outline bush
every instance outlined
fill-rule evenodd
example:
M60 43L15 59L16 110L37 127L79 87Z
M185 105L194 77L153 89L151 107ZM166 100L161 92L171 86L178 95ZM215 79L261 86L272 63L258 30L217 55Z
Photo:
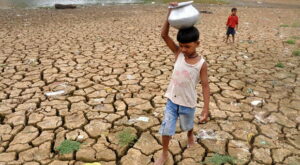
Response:
M279 26L281 27L288 27L290 26L286 24L282 24L282 25Z
M294 50L292 54L295 56L300 56L300 50Z
M80 143L76 141L69 140L65 140L55 149L58 150L60 154L66 154L71 153L75 151L79 150L80 146L81 143Z
M209 158L204 162L202 163L207 164L220 165L228 163L231 164L237 164L237 159L228 155L226 155L214 154L213 156Z
M277 63L275 66L275 67L284 68L284 65L281 63Z
M136 139L136 135L132 134L132 132L128 129L126 129L124 130L118 134L118 135L119 144L122 146L130 145L133 144L134 140Z
M285 43L291 44L295 44L296 43L295 40L288 40L284 42L287 42Z

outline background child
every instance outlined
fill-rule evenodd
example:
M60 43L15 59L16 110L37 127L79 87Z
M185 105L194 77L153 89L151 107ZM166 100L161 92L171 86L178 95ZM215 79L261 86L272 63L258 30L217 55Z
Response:
M169 36L169 22L166 20L161 33L162 37L175 56L175 61L174 68L169 86L165 95L168 98L165 110L163 121L159 132L162 134L162 139L163 151L161 156L155 163L155 165L163 165L168 156L168 147L171 137L175 134L177 117L179 119L181 128L183 131L187 131L188 142L188 146L192 146L195 142L193 133L194 119L195 108L197 103L197 96L196 85L201 81L204 99L204 107L201 116L200 122L207 121L209 108L209 95L210 97L207 70L207 65L205 61L196 51L196 49L199 45L199 31L194 27L178 30L177 39L179 43L179 47ZM169 5L177 5L177 3L172 3ZM168 17L169 16L171 9L169 9Z
M227 44L229 37L230 33L232 35L233 43L234 43L235 38L235 34L238 29L238 16L236 15L237 11L237 9L236 8L232 8L231 10L231 14L228 18L226 25L227 30L226 35L227 35L226 42Z

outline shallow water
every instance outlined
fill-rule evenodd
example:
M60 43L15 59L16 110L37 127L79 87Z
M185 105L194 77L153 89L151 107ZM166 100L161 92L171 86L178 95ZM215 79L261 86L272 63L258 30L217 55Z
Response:
M67 4L86 5L90 5L97 4L102 5L121 4L130 4L139 3L143 3L147 0L0 0L0 9L19 8L32 8L49 7L53 7L55 3L63 4Z

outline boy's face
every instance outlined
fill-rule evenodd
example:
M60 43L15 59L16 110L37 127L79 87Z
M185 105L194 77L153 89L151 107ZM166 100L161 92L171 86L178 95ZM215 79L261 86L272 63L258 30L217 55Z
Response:
M196 48L199 46L200 42L198 41L194 42L186 43L179 43L179 46L180 50L184 55L189 56L193 56L196 51Z
M238 10L235 10L231 12L233 13L231 14L236 15L237 11Z

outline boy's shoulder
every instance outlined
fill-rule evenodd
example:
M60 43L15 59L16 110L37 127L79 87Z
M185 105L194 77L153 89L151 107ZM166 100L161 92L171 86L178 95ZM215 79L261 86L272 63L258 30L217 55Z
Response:
M235 19L239 17L236 15L229 15L228 19Z

